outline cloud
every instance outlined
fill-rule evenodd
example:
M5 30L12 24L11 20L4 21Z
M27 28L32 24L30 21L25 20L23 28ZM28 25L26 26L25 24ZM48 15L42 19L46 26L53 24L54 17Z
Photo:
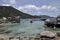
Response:
M47 10L52 11L56 11L59 10L55 7L50 5L49 6L45 5L41 6L31 5L24 5L26 6L21 6L17 9L20 10L25 10L23 9L33 10Z
M17 9L21 10L24 9L29 9L40 10L40 8L34 5L26 5L25 6L21 6Z
M15 4L16 2L16 0L2 0L0 1L5 2L11 4Z
M47 8L47 9L51 9L52 7L50 4Z
M53 10L57 11L58 9L56 7L52 7L51 10Z
M2 4L2 6L11 6L8 4Z
M41 9L47 9L49 7L47 5L43 5L42 7L41 5Z
M56 7L49 5L50 6L44 5L40 8L44 10L45 8L45 10L56 11L58 10Z

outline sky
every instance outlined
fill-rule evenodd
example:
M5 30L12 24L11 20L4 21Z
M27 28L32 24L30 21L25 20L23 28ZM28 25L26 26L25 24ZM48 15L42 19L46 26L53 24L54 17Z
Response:
M11 6L19 10L20 11L25 12L23 13L27 13L33 15L46 15L50 16L55 17L59 15L60 15L60 0L0 0L0 6Z

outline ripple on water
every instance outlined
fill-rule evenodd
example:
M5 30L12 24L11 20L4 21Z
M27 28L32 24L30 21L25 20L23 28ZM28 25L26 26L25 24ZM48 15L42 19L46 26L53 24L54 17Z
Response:
M47 30L51 31L49 30L53 31L51 30L55 31L54 30L50 28L46 29L42 26L44 26L44 22L42 21L33 21L33 23L30 23L30 21L23 20L18 24L16 24L8 25L2 28L10 31L6 32L5 33L5 34L10 35L32 35L30 36L35 35L42 32L43 31ZM3 32L3 34L4 34L4 33Z

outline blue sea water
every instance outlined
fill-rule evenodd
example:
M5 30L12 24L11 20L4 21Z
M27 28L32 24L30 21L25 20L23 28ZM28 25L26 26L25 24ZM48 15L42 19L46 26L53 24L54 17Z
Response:
M44 25L44 21L33 21L33 23L30 23L31 20L29 19L21 19L21 22L17 24L7 25L6 25L2 28L6 30L3 31L11 31L9 33L3 32L3 34L8 35L14 35L18 36L19 35L23 35L30 36L35 35L42 32L43 31L45 31Z

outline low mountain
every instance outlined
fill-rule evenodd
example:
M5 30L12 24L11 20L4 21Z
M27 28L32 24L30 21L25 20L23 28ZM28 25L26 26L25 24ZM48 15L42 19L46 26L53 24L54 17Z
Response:
M44 21L49 18L52 18L50 16L46 15L39 15L40 19L43 21Z
M50 16L46 15L38 15L42 18L50 18Z
M37 16L33 16L22 12L16 9L11 6L0 6L0 18L3 17L7 17L16 16L20 16L22 18L37 18Z

